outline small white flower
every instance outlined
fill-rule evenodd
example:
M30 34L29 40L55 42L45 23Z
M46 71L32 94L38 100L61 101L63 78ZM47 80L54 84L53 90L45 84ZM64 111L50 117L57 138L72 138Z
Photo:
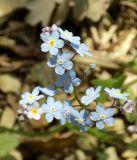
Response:
M33 104L28 106L27 111L27 116L29 119L33 119L38 120L40 119L43 112L41 107L40 107L39 103L36 102L34 103Z
M105 88L105 90L109 95L109 96L114 98L119 99L127 100L127 96L129 96L129 94L127 93L121 93L121 90L119 89L111 88L113 89Z
M21 99L22 98L19 102L19 104L23 106L25 108L26 108L26 104L31 104L44 97L43 95L39 95L39 87L38 87L34 88L35 89L31 92L33 93L27 92L21 95Z

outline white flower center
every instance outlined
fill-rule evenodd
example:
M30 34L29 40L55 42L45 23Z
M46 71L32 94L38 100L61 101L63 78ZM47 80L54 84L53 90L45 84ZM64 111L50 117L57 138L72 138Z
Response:
M68 117L70 115L70 111L67 111L66 114Z
M63 59L59 59L58 58L57 63L61 65L62 64L64 63Z
M83 122L83 120L79 118L78 120L77 118L74 120L78 121L79 124L82 124Z
M55 108L53 107L51 107L50 110L52 113L55 112Z
M99 116L101 120L105 119L106 117L106 115L102 114Z

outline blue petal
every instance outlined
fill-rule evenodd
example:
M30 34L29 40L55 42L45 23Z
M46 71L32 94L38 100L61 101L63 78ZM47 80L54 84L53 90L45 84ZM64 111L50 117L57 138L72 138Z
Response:
M64 125L66 122L66 118L64 117L63 116L60 120L61 125Z
M52 122L54 117L53 116L51 113L47 113L45 116L45 118L47 121L48 122Z
M108 117L110 117L114 115L114 109L112 108L107 108L105 111L105 115Z
M44 33L46 32L40 34L41 39L45 42L48 42L50 37L50 34L48 32Z
M98 113L96 112L91 112L90 115L90 119L94 121L98 121L100 119Z
M47 103L49 106L53 106L53 105L55 102L54 98L52 97L48 97L47 99Z
M105 127L105 123L103 121L100 121L96 122L96 127L99 129L103 129Z
M57 49L58 48L62 48L64 45L64 41L59 39L56 44Z
M59 38L59 32L57 31L53 31L50 38L52 38L56 40L60 39Z
M56 110L61 111L63 108L63 106L61 102L60 101L56 101L54 104L54 105L56 109Z
M72 93L73 92L73 88L72 84L68 84L64 85L64 91L67 93Z
M60 78L61 79L57 79L55 83L56 85L56 86L60 87L64 86L64 80Z
M94 88L92 87L91 87L86 90L86 94L89 96L93 96L94 92Z
M35 87L32 92L33 95L38 95L39 93L39 87Z
M63 65L57 65L55 68L55 70L56 74L61 75L63 75L65 71L65 69L61 66Z
M67 72L69 76L70 74L72 80L73 79L76 77L76 72L73 70L69 70L71 71Z
M80 85L81 81L79 78L76 78L72 79L72 82L73 86L77 86Z
M56 58L49 58L48 62L47 63L49 67L55 67L57 60Z
M100 106L101 105L97 105L96 108L97 113L100 115L103 115L101 114L105 115L105 108Z
M114 124L114 118L107 118L103 121L109 126L113 126Z
M89 112L85 109L84 109L80 111L80 115L83 119L87 119L88 117Z
M82 104L87 105L91 103L92 101L92 99L88 96L84 96L80 98L82 99L81 100Z
M58 111L57 110L54 114L55 118L57 119L61 119L62 118L62 114Z
M44 113L48 113L49 111L49 106L47 104L43 104L42 107L42 111L43 109Z
M64 51L62 55L62 59L65 61L70 60L72 56L72 54L70 52L66 51Z
M42 43L41 46L41 51L44 52L48 52L50 49L49 45L45 43Z
M50 51L49 52L53 55L57 55L58 51L58 49L54 47L50 48Z
M72 69L73 65L74 64L70 61L68 61L64 63L64 68L68 70Z

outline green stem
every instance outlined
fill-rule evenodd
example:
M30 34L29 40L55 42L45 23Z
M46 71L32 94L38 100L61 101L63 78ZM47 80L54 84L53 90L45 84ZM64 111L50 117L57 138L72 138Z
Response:
M84 107L80 100L79 99L76 89L74 89L74 94L76 99L81 107Z
M3 127L0 127L0 133L7 132L16 134L29 137L38 137L36 136L41 137L43 137L47 135L47 136L62 130L64 127L65 126L58 125L60 126L56 126L56 127L51 129L48 131L42 132L28 131L23 130L11 129Z

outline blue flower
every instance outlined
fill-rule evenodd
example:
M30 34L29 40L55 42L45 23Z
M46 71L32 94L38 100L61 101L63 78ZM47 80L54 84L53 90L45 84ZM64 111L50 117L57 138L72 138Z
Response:
M65 101L63 107L62 111L62 115L63 115L61 119L61 124L63 125L67 122L71 122L71 117L73 116L73 112L76 110L72 107L72 103L69 101Z
M31 104L44 97L43 95L39 95L39 87L37 87L33 89L32 93L28 92L26 92L23 94L21 96L22 99L19 101L20 105L22 105Z
M90 88L86 90L86 95L81 98L81 100L82 104L87 105L88 105L92 102L94 101L100 96L101 86L97 87L95 91L93 87L90 87Z
M96 112L91 112L90 114L90 118L92 121L96 121L96 127L99 129L103 129L105 126L105 124L109 126L113 126L114 124L114 118L112 117L114 114L114 109L112 108L108 108L104 109L106 108L99 106L101 105L97 105L96 108Z
M81 80L80 79L76 77L76 72L75 74L74 70L71 70L67 71L64 75L60 76L57 76L57 81L55 82L56 86L60 87L64 87L64 91L67 93L72 93L73 91L73 86L78 86L80 84Z
M63 106L61 102L59 101L55 101L53 97L48 97L47 100L47 104L43 104L42 107L43 112L46 113L45 118L47 121L48 122L52 122L54 118L59 120L60 119L62 118L62 112L61 114Z
M68 31L68 30L63 31L59 26L58 30L60 33L60 37L65 40L77 45L81 44L80 43L80 37L76 36L73 36L73 33Z
M75 49L76 52L81 56L87 55L89 56L93 55L89 52L88 53L89 49L86 45L86 44L83 43L78 45L71 43L71 47L74 49Z
M58 52L58 54L52 58L49 59L47 63L49 67L55 67L55 70L56 74L61 75L63 75L65 71L65 70L69 70L72 69L73 65L73 64L70 60L72 57L72 55L67 51L62 52L64 53Z
M111 88L113 89L105 88L105 90L109 95L109 96L114 98L119 99L127 100L127 96L129 96L129 94L127 93L121 93L121 90L119 89Z
M51 34L47 32L42 34L41 33L41 37L44 42L45 43L42 43L41 47L41 51L46 52L50 51L49 52L53 55L56 55L58 52L58 48L62 48L64 45L64 41L60 39L59 38L59 32L57 31L53 31Z
M54 96L56 93L56 89L55 91L54 86L50 86L43 88L44 87L39 87L39 91L40 91L45 94L49 96Z
M92 122L89 118L89 112L87 110L83 109L83 111L82 109L79 113L76 109L73 113L73 114L71 122L75 125L79 126L80 127L80 131L83 131L81 132L86 131L87 131L87 127L91 127L93 123Z

